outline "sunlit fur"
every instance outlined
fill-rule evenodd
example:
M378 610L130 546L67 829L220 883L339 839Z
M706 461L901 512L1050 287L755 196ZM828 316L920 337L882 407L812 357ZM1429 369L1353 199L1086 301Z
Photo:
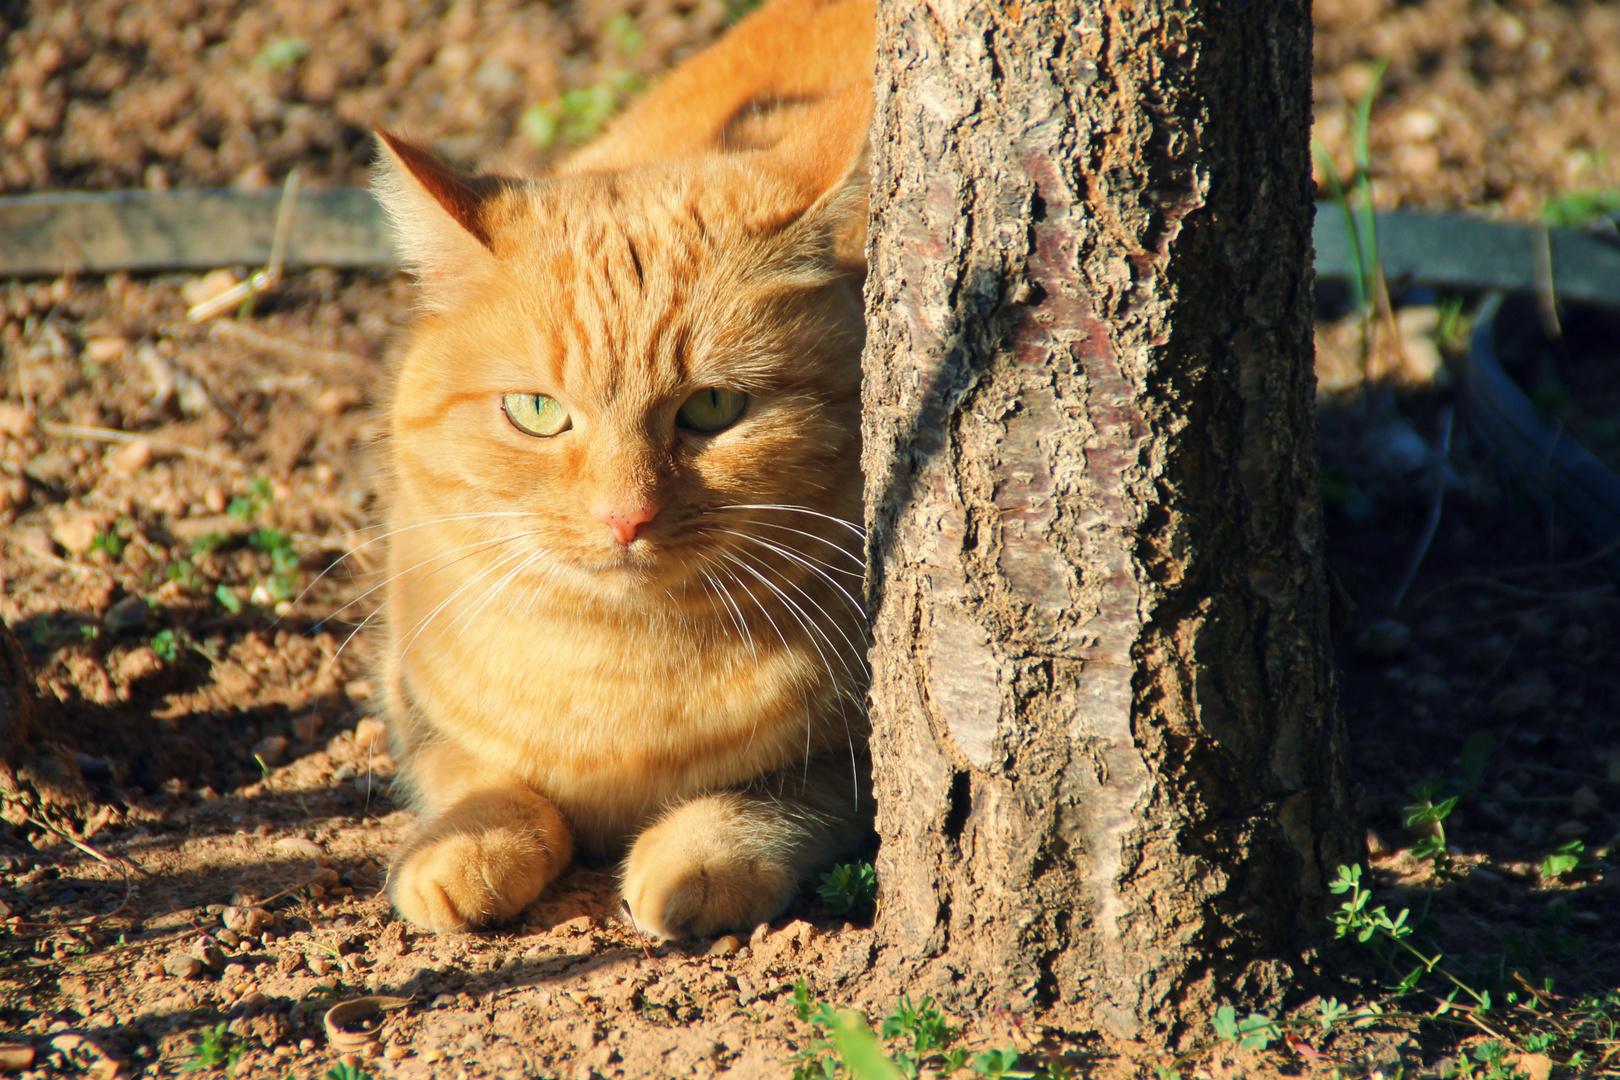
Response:
M865 128L870 110L871 2L790 0L768 6L681 70L557 176L519 182L462 178L409 144L387 135L378 189L421 286L420 314L389 400L386 700L395 746L419 814L418 830L391 867L390 894L403 915L433 929L462 929L520 913L567 864L575 847L623 858L623 890L638 926L664 937L742 929L781 910L801 880L861 835L864 816L864 621L857 604L860 573L859 376ZM712 386L745 391L749 402L736 424L710 435L677 428L676 413L692 393ZM548 394L569 410L571 427L547 439L520 432L501 412L505 392ZM775 146L731 152L739 109L759 116L793 76L791 122L779 121ZM604 522L614 515L651 513L624 545Z

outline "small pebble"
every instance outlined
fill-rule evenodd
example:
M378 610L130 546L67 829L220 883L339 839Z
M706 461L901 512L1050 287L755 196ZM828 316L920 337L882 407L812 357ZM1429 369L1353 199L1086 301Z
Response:
M200 976L204 967L203 962L195 956L179 952L171 954L165 961L164 967L169 973L182 979L194 979Z
M329 416L339 415L362 404L364 399L362 393L357 388L345 386L331 388L319 395L313 403L316 411Z
M146 439L137 439L118 448L107 454L105 460L109 468L125 475L132 475L145 469L154 461L155 453L152 443Z
M103 621L109 630L116 632L138 628L145 625L151 612L145 600L138 596L128 596L114 604L108 611Z
M291 722L291 727L296 738L301 742L310 743L319 737L324 726L324 719L321 714L312 712L294 718Z
M373 753L387 749L387 726L383 721L374 717L368 717L359 721L354 731L355 746L362 752Z
M402 1045L396 1044L390 1046L383 1052L383 1056L388 1060L392 1062L397 1062L409 1055L409 1049Z
M286 736L278 734L272 734L258 741L253 747L251 752L254 757L262 760L265 765L274 766L282 760L289 746L289 740Z
M710 947L707 952L707 956L726 956L733 955L738 952L741 946L740 940L734 935L726 935L717 939Z
M129 343L127 339L117 336L92 338L85 341L82 358L92 363L103 364L119 359L128 351Z
M1398 655L1410 647L1413 635L1410 627L1398 621L1385 619L1377 621L1367 626L1356 638L1354 643L1355 651L1360 655L1371 658L1388 658Z
M188 304L194 306L212 300L233 288L240 282L234 270L218 269L187 282L181 289L182 295Z
M23 406L15 403L0 401L0 434L20 439L31 433L35 427L33 413Z

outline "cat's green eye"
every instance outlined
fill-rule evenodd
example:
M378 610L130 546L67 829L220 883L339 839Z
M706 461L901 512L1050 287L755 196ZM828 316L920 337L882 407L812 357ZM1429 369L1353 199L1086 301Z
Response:
M505 393L502 398L502 410L513 426L527 434L539 437L555 436L571 427L570 416L561 403L548 396L530 393Z
M724 388L709 388L698 391L688 398L677 413L677 426L700 433L711 433L720 431L736 422L745 409L748 399L747 395L740 391Z

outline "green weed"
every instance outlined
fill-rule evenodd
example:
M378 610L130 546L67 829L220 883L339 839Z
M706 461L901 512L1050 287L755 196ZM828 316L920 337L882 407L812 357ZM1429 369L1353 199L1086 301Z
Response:
M871 918L876 896L876 876L873 864L865 861L837 865L831 872L823 874L817 890L819 896L834 916L855 918L864 920Z
M1350 239L1355 272L1350 281L1353 307L1364 312L1377 292L1381 270L1370 168L1369 134L1371 109L1388 63L1387 59L1378 63L1367 91L1356 105L1351 126L1352 161L1355 169L1352 187L1346 187L1331 157L1321 145L1313 140L1313 150L1328 179L1334 202L1340 207Z
M268 43L256 54L253 65L256 69L274 71L282 70L296 64L308 55L310 47L306 40L296 37L282 37Z
M625 98L640 91L645 86L640 77L630 71L618 71L605 80L591 86L569 89L552 102L530 105L519 118L519 126L525 137L538 148L545 149L558 142L579 143L587 141L601 130ZM630 32L639 35L632 23Z
M373 1080L372 1074L360 1066L343 1063L339 1063L324 1074L322 1080Z
M967 1049L955 1045L961 1033L928 997L917 1004L903 994L894 1010L874 1032L861 1012L835 1010L830 1004L816 999L802 979L794 985L793 1001L797 1017L811 1026L812 1038L794 1057L793 1080L914 1080L925 1072L944 1076L966 1067L976 1076L988 1078L1060 1080L1068 1075L1066 1070L1039 1072L1019 1068L1020 1053L1010 1047L985 1051L970 1057Z
M221 532L208 532L200 535L193 540L190 545L190 550L193 555L203 555L213 552L227 542L228 536Z
M180 644L173 629L166 629L155 634L150 640L149 644L155 654L161 659L167 662L172 662L176 660L179 654Z
M1541 217L1547 226L1563 228L1582 228L1594 222L1620 213L1620 190L1605 190L1593 192L1574 192L1562 194L1551 199L1544 205Z
M87 553L103 552L115 561L121 558L127 546L127 542L114 531L99 532L92 540Z
M281 529L261 527L248 536L248 543L251 548L270 559L273 571L272 575L264 584L267 592L275 601L290 600L297 592L299 581L297 571L299 558L290 536Z
M1237 1042L1241 1048L1263 1050L1282 1034L1277 1021L1263 1014L1255 1013L1239 1020L1235 1007L1224 1005L1217 1010L1211 1025L1218 1039L1224 1042Z
M1581 840L1572 840L1560 846L1544 858L1540 866L1540 871L1543 878L1556 880L1574 872L1582 864L1585 845Z
M1372 498L1358 486L1348 468L1339 463L1324 463L1321 469L1321 494L1325 504L1338 507L1351 521L1360 522L1370 519L1375 509Z
M181 1073L199 1072L224 1067L228 1072L234 1070L245 1049L228 1031L225 1022L211 1028L207 1028L189 1037L192 1053L178 1066Z
M1315 1014L1281 1018L1254 1011L1241 1019L1233 1006L1221 1006L1212 1021L1216 1040L1262 1051L1280 1040L1297 1050L1307 1037L1325 1038L1341 1026L1362 1027L1393 1020L1447 1023L1495 1033L1492 1039L1478 1043L1439 1075L1468 1080L1516 1080L1520 1075L1517 1053L1544 1054L1576 1076L1595 1060L1605 1060L1620 1052L1620 989L1572 1001L1553 994L1550 979L1535 987L1519 970L1505 970L1494 988L1469 982L1454 973L1455 960L1438 951L1432 955L1418 947L1407 909L1392 916L1385 906L1373 906L1359 866L1341 866L1330 889L1346 898L1331 916L1337 937L1367 945L1400 976L1386 993L1354 1009L1332 997L1317 1001ZM1483 753L1465 756L1465 772L1477 785ZM1169 1067L1159 1066L1160 1078L1180 1077L1179 1066L1202 1050L1184 1055ZM1402 999L1433 1001L1424 1012L1402 1011ZM1523 943L1505 942L1505 954Z
M1489 759L1495 748L1494 735L1484 731L1473 733L1465 742L1460 758L1459 776L1445 781L1427 779L1409 790L1415 802L1404 808L1403 819L1407 828L1415 833L1424 833L1411 850L1416 857L1431 859L1437 871L1445 873L1451 870L1445 823L1463 797L1478 794Z
M637 27L634 19L628 12L620 12L609 20L605 27L606 35L620 54L624 56L631 56L640 51L646 44L646 38Z
M1441 350L1449 354L1460 353L1466 349L1471 331L1471 318L1464 315L1464 298L1457 295L1442 296L1438 306L1438 320L1435 332L1435 339Z
M193 562L187 560L175 560L168 564L165 571L167 580L176 582L189 591L201 592L206 589L207 579Z
M259 518L266 514L273 504L274 498L270 481L264 477L257 477L250 481L246 493L233 498L227 508L227 513L240 520L247 521Z

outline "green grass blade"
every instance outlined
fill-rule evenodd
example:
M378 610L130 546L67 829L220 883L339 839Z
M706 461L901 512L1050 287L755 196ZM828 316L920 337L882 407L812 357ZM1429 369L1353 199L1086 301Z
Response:
M862 1014L853 1010L839 1011L832 1034L845 1066L855 1080L905 1080L901 1071L884 1053Z

